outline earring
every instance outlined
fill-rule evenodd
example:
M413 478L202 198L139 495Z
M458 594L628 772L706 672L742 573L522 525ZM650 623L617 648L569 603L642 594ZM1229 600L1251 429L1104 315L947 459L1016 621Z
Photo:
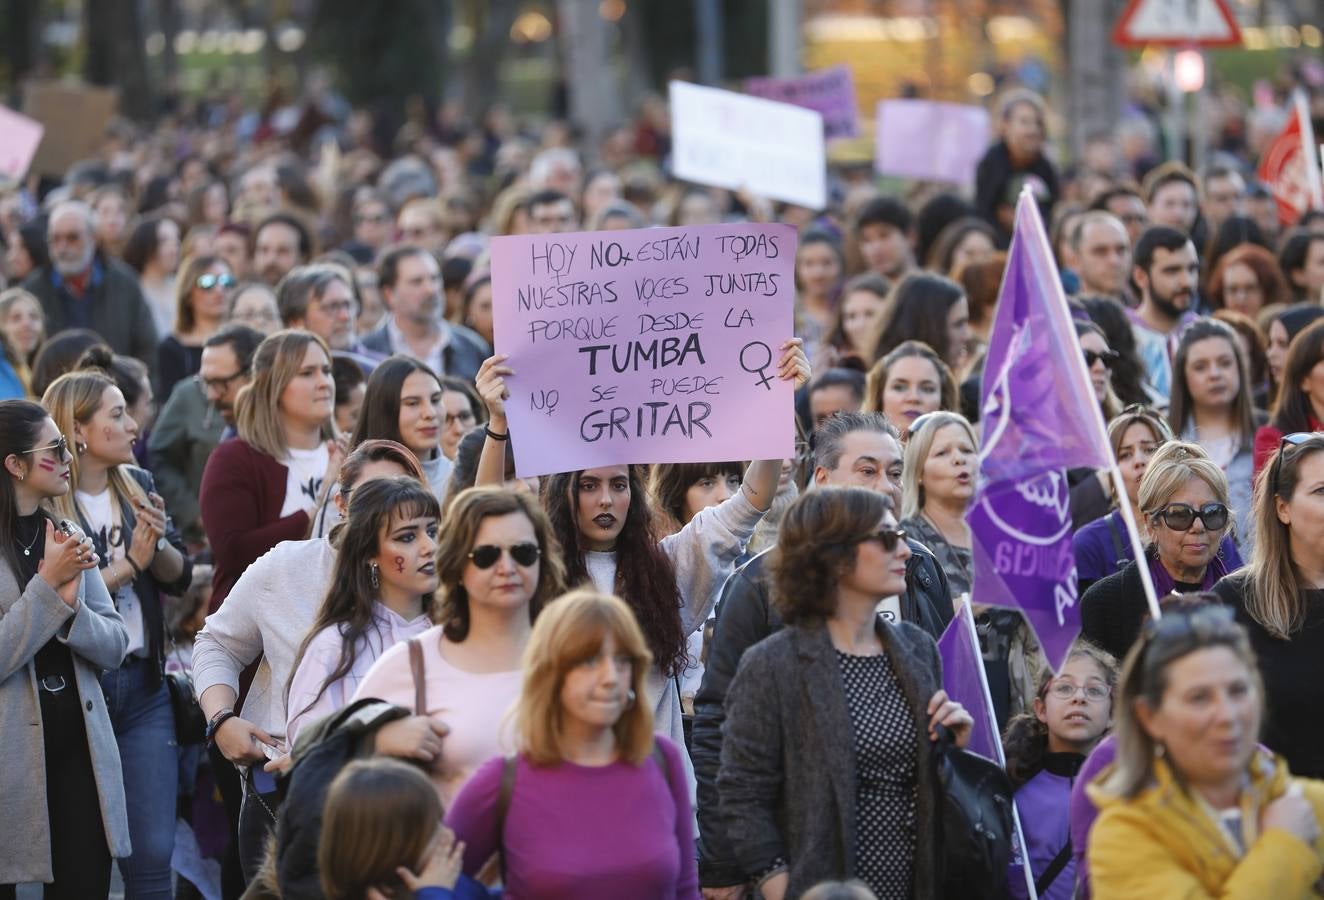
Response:
M87 448L87 443L78 440L75 444L75 452L80 455L86 452Z
M1166 754L1166 748L1161 742L1155 742L1154 749L1154 754L1155 758L1163 758Z
M627 710L633 708L636 700L636 692L632 689L628 689L626 696L625 709Z
M379 588L379 566L374 562L370 564L370 575L371 585L373 589Z

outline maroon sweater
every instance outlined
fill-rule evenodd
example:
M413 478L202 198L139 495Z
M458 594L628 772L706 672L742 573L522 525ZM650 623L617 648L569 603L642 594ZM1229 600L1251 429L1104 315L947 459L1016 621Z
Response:
M214 612L224 600L238 579L249 565L281 541L304 539L309 529L309 517L303 510L281 518L280 512L284 503L288 474L286 466L237 437L221 443L210 456L204 471L200 491L201 516L214 559L213 592L209 611Z

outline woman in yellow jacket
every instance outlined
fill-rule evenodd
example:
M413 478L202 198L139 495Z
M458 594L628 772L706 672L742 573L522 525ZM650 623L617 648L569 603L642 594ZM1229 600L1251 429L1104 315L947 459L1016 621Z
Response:
M1324 783L1292 777L1285 764L1257 745L1264 698L1255 659L1245 632L1225 606L1168 611L1158 622L1150 622L1125 661L1116 709L1117 759L1088 789L1101 813L1090 834L1088 849L1094 900L1228 898L1280 900L1321 896L1324 856L1318 823L1324 820Z

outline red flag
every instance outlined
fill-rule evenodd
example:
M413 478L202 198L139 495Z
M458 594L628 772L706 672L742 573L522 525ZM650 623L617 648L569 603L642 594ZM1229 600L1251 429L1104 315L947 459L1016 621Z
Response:
M1259 177L1267 186L1277 200L1280 221L1285 227L1294 224L1306 210L1312 207L1324 207L1324 192L1321 188L1321 171L1315 147L1312 125L1304 96L1298 93L1294 99L1292 115L1286 127L1270 144L1263 153L1258 172Z

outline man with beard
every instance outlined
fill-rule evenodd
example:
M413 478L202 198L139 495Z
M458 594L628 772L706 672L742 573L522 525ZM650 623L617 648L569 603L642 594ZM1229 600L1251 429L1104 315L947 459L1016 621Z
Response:
M308 228L298 217L286 212L278 212L270 215L257 226L254 236L252 259L252 272L264 283L274 288L295 267L305 264L313 257L313 237Z
M444 305L440 267L435 257L424 248L414 245L401 245L385 251L379 265L379 291L389 312L378 327L364 336L362 343L367 350L380 355L404 354L426 364L438 375L453 375L472 381L489 352L482 338L467 327L446 321L442 316Z
M103 255L96 249L94 212L82 201L66 201L56 205L49 218L47 229L50 263L33 271L22 286L39 298L45 315L47 333L52 335L69 328L87 328L97 332L115 353L138 358L151 368L155 368L158 333L135 272L120 261Z
M1142 296L1139 308L1129 311L1137 344L1137 351L1147 370L1147 381L1157 396L1168 397L1170 392L1172 358L1183 331L1196 318L1195 293L1199 275L1199 261L1194 244L1186 234L1166 226L1153 226L1143 233L1134 251L1133 279Z
M181 380L175 387L156 420L147 442L157 487L189 546L200 546L206 543L198 502L201 482L207 459L234 423L234 406L239 390L249 382L252 357L265 335L243 324L229 324L205 341L198 377Z

